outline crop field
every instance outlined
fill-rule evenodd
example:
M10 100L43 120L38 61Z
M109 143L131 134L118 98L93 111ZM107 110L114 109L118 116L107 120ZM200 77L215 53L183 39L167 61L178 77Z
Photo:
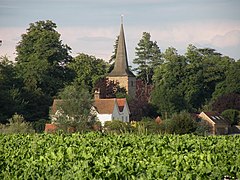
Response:
M0 135L0 179L69 179L148 179L222 179L226 176L240 179L240 136L209 136L205 137L190 135L147 135L125 134L117 135L113 134L88 133L84 134L43 134L23 135L19 134L13 135Z

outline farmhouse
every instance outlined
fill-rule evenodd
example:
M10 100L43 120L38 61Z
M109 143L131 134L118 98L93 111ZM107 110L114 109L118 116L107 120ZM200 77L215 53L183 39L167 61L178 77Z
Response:
M130 112L126 98L112 98L110 99L95 99L94 103L93 104L93 111L96 115L98 119L101 123L104 127L104 125L106 121L119 120L123 122L129 122L129 118Z
M229 133L230 123L229 121L222 117L219 113L215 112L201 112L198 116L199 119L207 123L211 128L211 129L210 133L214 135L220 135L227 134Z

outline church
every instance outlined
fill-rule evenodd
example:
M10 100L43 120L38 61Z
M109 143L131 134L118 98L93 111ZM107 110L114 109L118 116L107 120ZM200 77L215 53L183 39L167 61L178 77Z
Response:
M109 81L119 85L120 88L125 88L127 93L130 97L135 98L136 96L136 78L134 74L129 70L126 46L123 24L121 21L120 31L117 50L116 58L113 70L107 75L106 79ZM91 110L97 117L100 122L104 127L105 121L119 120L123 122L129 122L130 110L126 98L100 98L100 92L95 90L93 106ZM53 120L51 124L46 124L45 128L45 132L50 132L55 131L57 127ZM52 106L53 112L53 116L59 113L59 111L56 107L61 100L55 99Z
M130 97L135 98L136 94L136 78L134 74L130 71L128 64L127 52L126 47L124 32L123 24L121 21L121 24L119 38L118 42L116 58L113 70L109 73L107 77L106 76L107 81L112 82L115 84L118 84L120 88L125 88L127 93ZM129 122L130 109L129 108L126 98L111 98L105 99L107 98L101 99L100 96L100 92L96 90L94 97L93 110L103 126L106 121L119 120L125 122Z
M118 83L121 88L125 88L127 92L127 93L130 97L135 98L136 94L136 78L134 74L130 71L128 64L127 52L126 47L124 32L123 23L121 22L120 32L119 37L117 51L115 63L113 70L108 74L107 79L116 83Z

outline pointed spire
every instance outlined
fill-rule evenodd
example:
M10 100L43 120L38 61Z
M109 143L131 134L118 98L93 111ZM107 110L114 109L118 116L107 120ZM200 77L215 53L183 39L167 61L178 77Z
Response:
M121 17L121 25L119 38L118 43L116 58L114 68L110 74L108 75L111 76L131 76L135 77L135 75L129 70L128 63L126 47L124 34L123 21L123 14Z

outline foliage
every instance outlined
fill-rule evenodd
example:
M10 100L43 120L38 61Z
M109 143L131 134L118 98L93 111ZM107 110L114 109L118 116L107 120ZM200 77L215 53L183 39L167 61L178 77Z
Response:
M166 112L170 114L184 110L188 111L193 112L202 107L211 100L213 94L217 86L220 82L224 81L226 77L225 73L231 64L234 63L233 60L228 57L222 56L213 49L206 48L202 49L199 49L192 45L189 45L187 52L185 56L179 55L176 49L172 48L169 48L163 53L164 63L155 69L154 80L154 89L152 95L152 103L158 107L159 113L163 114Z
M117 52L118 43L119 39L119 34L116 38L113 48L114 48L110 59L109 61L110 67L109 65L108 73L109 73L113 70L115 63Z
M120 135L114 134L88 133L86 134L71 134L67 135L61 134L8 135L0 135L0 178L3 179L224 179L224 176L229 176L235 179L240 178L240 139L238 135L230 136L208 136L206 137L190 135L146 135L122 134Z
M19 81L16 77L15 67L13 63L5 56L1 56L0 59L0 123L7 123L7 119L11 117L15 112L20 112L23 108L25 104L26 103L22 100L21 93L19 86L20 85Z
M13 134L22 133L20 134L25 133L33 133L35 132L30 123L26 122L25 121L23 117L23 116L16 114L15 113L12 117L12 118L9 119L9 123L5 125L2 125L1 130L0 128L0 132L4 133L5 134Z
M184 111L181 111L183 112L173 114L173 115L170 119L166 120L163 121L164 129L165 133L176 134L186 134L195 132L197 125L195 121L191 116L190 114Z
M225 80L221 81L216 87L216 89L214 93L213 94L213 100L214 100L223 95L229 94L233 93L240 94L240 61L235 61L237 62L232 62L229 67L225 72L226 76Z
M34 129L36 133L43 133L45 129L45 124L50 122L48 121L50 120L41 119L36 121L35 121L31 123L33 128Z
M224 111L220 114L223 116L223 117L231 121L231 125L238 125L240 122L240 111L233 109L228 109Z
M108 133L118 133L116 134L130 132L132 131L131 125L129 123L123 122L119 120L115 120L111 121L106 121L104 125L104 131Z
M137 134L157 134L162 133L163 129L163 126L158 124L152 119L148 117L143 117L142 120L136 123L136 130L135 130Z
M112 81L107 78L103 78L101 79L96 83L95 88L96 89L100 91L100 97L107 98L123 97L127 97L126 90L124 87L120 87L119 82Z
M138 44L138 47L134 48L136 49L135 55L136 53L136 57L133 61L133 63L138 65L138 67L134 69L137 73L137 77L141 79L146 83L144 84L152 84L152 80L154 68L160 64L162 63L161 54L161 52L158 46L156 41L154 41L154 42L150 40L151 36L150 33L144 32L143 31L142 40L141 38Z
M225 94L217 98L212 104L212 110L215 111L222 113L225 110L229 109L233 109L240 110L240 94L232 93L228 94Z
M49 20L45 21L40 21L30 24L30 26L25 34L22 34L21 39L16 48L17 53L16 62L16 67L17 77L22 81L21 90L21 96L23 100L26 104L20 113L24 115L27 120L35 121L35 120L43 118L47 119L48 117L49 107L52 101L52 97L56 95L59 90L64 87L65 84L71 82L72 75L70 70L65 66L73 59L69 54L71 48L66 45L64 45L60 39L60 35L55 29L57 28L56 24Z
M33 91L41 91L45 94L52 96L56 95L59 89L63 88L64 84L69 80L70 72L66 66L73 58L69 55L70 49L67 45L64 45L60 39L60 35L55 29L57 28L56 24L49 20L45 21L40 21L30 24L26 34L22 34L22 38L18 44L16 48L17 54L16 60L17 62L16 67L18 70L19 77L23 78L24 84L26 89Z
M77 55L69 65L69 68L73 70L75 72L76 76L74 79L74 83L78 85L84 84L84 85L88 87L90 93L94 88L96 83L106 75L107 71L108 65L105 61L101 59L97 59L96 57L81 53Z
M88 91L83 87L70 85L71 86L66 86L64 89L60 94L61 100L62 100L60 104L58 104L58 110L60 110L60 113L53 116L53 119L60 128L66 131L68 127L72 127L76 129L78 131L84 131L90 128L95 120L95 115L91 113L92 101L91 97Z

